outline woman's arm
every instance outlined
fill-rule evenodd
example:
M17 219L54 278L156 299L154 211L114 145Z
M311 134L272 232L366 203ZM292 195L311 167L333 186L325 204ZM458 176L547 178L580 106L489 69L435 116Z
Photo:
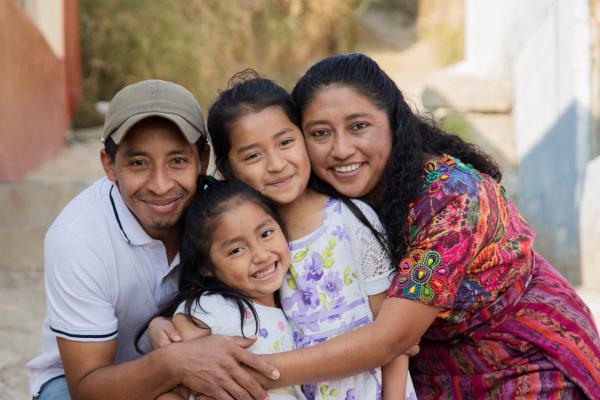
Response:
M332 380L353 375L366 370L387 364L415 344L431 324L439 312L439 308L404 299L394 298L387 298L383 303L378 315L373 324L362 327L317 345L289 352L265 355L265 360L275 366L280 371L281 375L277 382L269 382L265 379L259 380L265 389L296 384Z

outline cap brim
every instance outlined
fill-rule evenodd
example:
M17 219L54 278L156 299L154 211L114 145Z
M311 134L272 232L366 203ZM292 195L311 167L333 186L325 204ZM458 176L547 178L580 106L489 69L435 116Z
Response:
M154 112L148 112L134 115L127 120L113 132L110 136L117 145L133 126L144 119L151 117L159 117L164 118L176 124L188 142L192 144L196 142L202 135L202 133L194 127L186 120L178 115L166 113Z

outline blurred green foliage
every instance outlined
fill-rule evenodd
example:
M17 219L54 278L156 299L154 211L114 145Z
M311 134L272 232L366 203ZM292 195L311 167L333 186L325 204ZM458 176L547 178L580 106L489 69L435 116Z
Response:
M196 95L205 112L212 102L219 90L226 87L229 78L233 73L249 67L289 88L310 64L326 55L353 50L356 44L357 28L356 10L362 2L358 0L171 0L167 1L123 0L80 0L80 31L83 78L83 98L74 124L76 128L101 124L103 119L95 110L94 104L100 100L109 100L123 85L143 79L156 78L176 81L189 89Z
M464 59L464 0L418 0L417 30L419 39L428 41L432 43L435 49L438 60L441 65L448 65Z
M472 143L476 142L479 135L471 124L466 120L464 116L456 113L451 113L443 116L438 119L438 124L444 131L452 133L457 135L466 141Z

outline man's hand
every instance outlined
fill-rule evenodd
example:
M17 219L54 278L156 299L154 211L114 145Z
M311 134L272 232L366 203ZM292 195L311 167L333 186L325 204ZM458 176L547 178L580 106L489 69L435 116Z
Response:
M247 400L264 400L267 396L266 391L246 372L242 369L241 364L257 371L271 380L279 378L279 373L276 369L245 349L252 344L255 340L240 338L217 336L204 337L170 345L154 351L136 360L119 364L113 364L116 347L116 340L105 342L76 342L58 338L58 344L72 398L77 399L138 399L155 398L181 384L196 392L203 393L218 400L242 399Z
M180 383L193 391L220 400L231 400L235 399L250 400L262 400L267 398L267 393L251 375L242 368L240 364L256 371L262 375L272 380L279 379L279 372L271 365L245 349L253 344L256 338L248 339L240 337L229 337L216 335L206 337L169 345L166 350L176 351L177 356L171 358L175 364L172 368L177 368L178 373L182 378Z
M181 336L174 326L170 319L159 317L155 317L150 323L147 330L150 343L153 349L158 349L172 343L181 342L182 340Z

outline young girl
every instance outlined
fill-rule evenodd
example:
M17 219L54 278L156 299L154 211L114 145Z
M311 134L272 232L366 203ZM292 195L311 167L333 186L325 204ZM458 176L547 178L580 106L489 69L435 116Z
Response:
M281 220L272 204L251 187L237 180L218 181L210 177L202 177L198 184L198 192L186 212L183 228L180 254L181 262L180 291L160 313L163 317L175 314L172 321L184 341L213 334L233 336L257 336L257 341L248 349L257 354L274 353L294 349L292 331L283 312L278 306L278 300L275 294L281 286L289 266L290 256L286 234ZM298 387L288 387L269 391L269 399L305 399ZM190 393L182 386L158 399L188 399Z
M207 124L214 148L217 169L226 178L235 177L245 182L273 201L286 224L291 237L292 265L281 290L282 306L294 329L294 342L297 347L310 346L372 322L385 296L393 269L386 252L381 232L381 225L374 212L362 202L330 197L316 190L320 183L315 178L308 187L311 171L295 105L289 94L270 80L255 77L236 84L221 93L210 110ZM303 393L310 399L371 399L394 398L415 397L407 370L407 358L402 356L383 368L383 389L381 369L377 368L335 381L303 385Z

